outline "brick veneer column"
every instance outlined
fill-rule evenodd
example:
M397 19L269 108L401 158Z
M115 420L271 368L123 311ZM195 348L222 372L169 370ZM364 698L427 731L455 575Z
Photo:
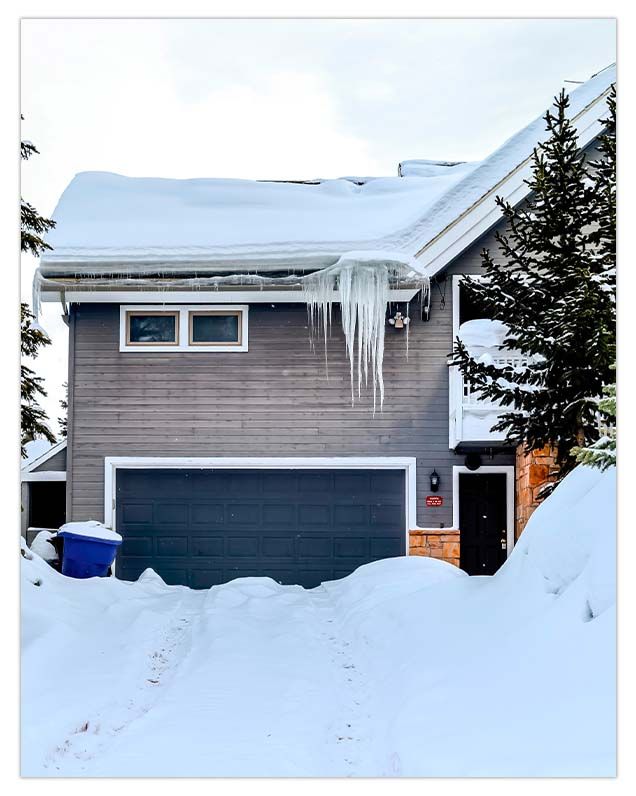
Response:
M442 560L459 567L460 563L460 534L459 530L441 529L426 529L424 530L410 530L409 535L409 555L426 556Z
M522 445L516 449L515 492L515 540L518 539L533 512L540 503L539 494L544 485L556 481L559 470L556 458L556 450L548 446L525 453Z

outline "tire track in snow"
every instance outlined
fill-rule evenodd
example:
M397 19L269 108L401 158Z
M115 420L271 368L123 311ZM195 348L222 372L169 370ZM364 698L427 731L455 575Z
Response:
M192 646L193 630L193 619L199 612L195 610L185 610L187 601L183 598L147 649L133 688L116 700L108 702L98 709L91 712L85 721L79 722L63 741L48 754L44 763L44 768L56 774L83 772L94 758L98 758L111 743L134 722L146 715L159 702L175 676L176 672L188 655ZM139 618L143 621L142 613Z

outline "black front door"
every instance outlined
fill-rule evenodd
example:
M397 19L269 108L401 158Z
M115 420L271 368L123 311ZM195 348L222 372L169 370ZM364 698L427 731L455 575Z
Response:
M506 560L507 516L506 485L506 475L502 473L490 474L459 474L460 558L460 567L470 575L493 575Z

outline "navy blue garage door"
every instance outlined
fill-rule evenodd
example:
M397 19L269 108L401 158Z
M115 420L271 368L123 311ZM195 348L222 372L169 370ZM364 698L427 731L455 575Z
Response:
M117 576L134 581L146 567L152 567L168 583L204 588L244 576L268 576L283 584L299 584L310 589L323 581L340 578L367 562L405 554L404 472L400 470L119 470L117 473L117 529L124 538L117 561Z

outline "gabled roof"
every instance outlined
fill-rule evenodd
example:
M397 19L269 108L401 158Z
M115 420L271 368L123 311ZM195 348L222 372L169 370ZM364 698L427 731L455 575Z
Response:
M42 275L78 273L125 273L238 270L253 270L257 267L324 267L351 250L395 252L418 257L427 273L434 274L500 218L493 197L500 194L517 203L527 195L526 177L533 148L546 136L543 114L479 163L450 163L430 161L403 161L399 177L320 180L295 183L221 179L184 180L128 177L102 172L78 173L63 194L53 215L58 224L47 238L53 249L41 258ZM583 148L599 133L604 99L617 75L612 65L570 93L570 117L575 120Z
M65 439L52 445L43 452L32 458L28 458L21 466L21 473L28 473L36 471L39 467L58 453L64 450L67 445L67 440ZM35 442L40 442L40 440L36 440Z

